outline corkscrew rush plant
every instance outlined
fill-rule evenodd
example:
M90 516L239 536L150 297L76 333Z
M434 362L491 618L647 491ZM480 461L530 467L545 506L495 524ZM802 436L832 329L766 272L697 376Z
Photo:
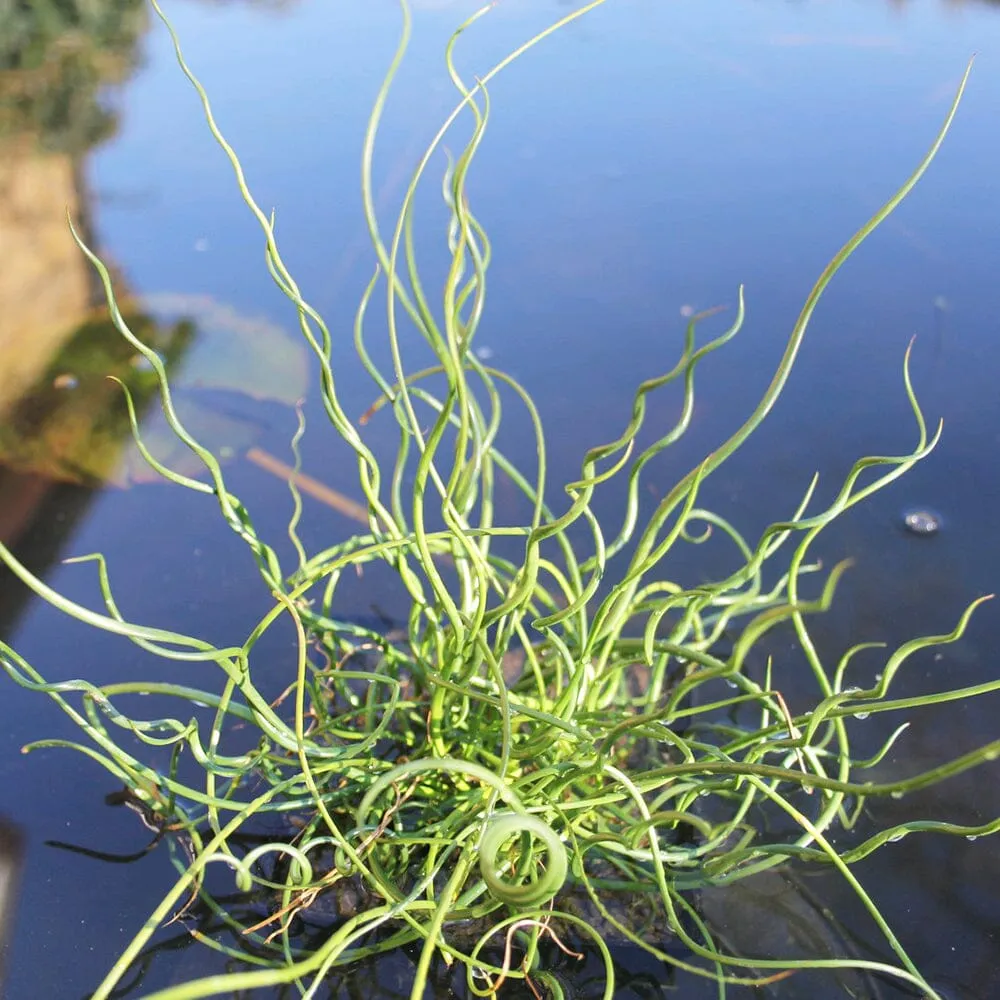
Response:
M118 605L105 559L91 554L104 606L99 612L60 596L0 545L3 562L37 595L75 619L128 640L164 662L163 680L96 685L84 679L49 680L4 643L3 668L19 685L48 694L78 725L84 741L39 740L24 749L68 747L88 755L122 783L129 802L170 846L180 876L92 995L111 997L169 919L208 911L231 935L193 933L237 968L150 994L161 1000L183 1000L279 986L312 998L338 969L411 944L418 952L410 996L423 997L436 964L465 968L469 994L489 997L514 978L559 997L564 988L543 957L572 936L605 962L605 998L614 995L613 942L629 942L675 968L713 980L720 998L731 984L766 984L806 968L851 969L905 983L922 996L938 998L855 875L853 865L888 842L917 832L974 836L997 832L1000 820L974 827L929 819L896 825L838 852L831 834L854 825L868 799L922 789L998 756L1000 740L925 772L888 783L866 777L905 732L902 723L874 756L859 760L850 742L850 719L995 692L1000 681L929 695L896 697L896 680L915 652L958 640L982 599L974 601L947 634L918 638L887 654L873 688L850 685L854 658L874 645L863 642L828 664L810 639L808 617L829 607L846 565L833 567L813 598L803 594L816 536L839 515L905 473L935 447L911 384L907 351L902 385L912 411L916 436L909 454L860 458L828 506L814 510L815 479L797 505L751 543L724 517L698 506L699 489L764 421L788 378L814 308L839 267L908 194L934 159L956 112L969 70L930 149L898 191L835 255L810 292L770 384L743 426L676 483L642 524L638 496L645 467L687 431L699 365L739 332L745 315L742 289L731 326L706 341L699 335L710 313L691 317L675 367L640 384L622 434L585 454L579 477L556 495L547 480L545 435L532 398L513 377L479 359L472 349L486 303L490 240L468 203L467 181L490 117L490 81L550 35L604 2L582 5L472 81L460 75L454 57L459 38L490 11L486 6L457 29L444 60L459 100L413 172L391 234L379 227L371 179L380 119L409 40L410 11L401 1L402 35L372 112L363 149L362 196L377 266L358 307L353 336L358 357L375 383L376 401L360 419L349 418L339 396L332 333L305 299L278 251L274 217L260 209L165 16L153 0L264 239L268 272L291 303L320 374L319 392L328 421L353 453L369 516L368 531L309 554L296 532L303 506L292 480L291 568L257 531L249 509L230 491L216 458L184 427L160 358L132 333L119 311L109 271L91 249L79 243L100 275L117 330L153 366L170 428L204 465L205 480L173 472L148 452L125 386L137 446L163 478L218 504L223 520L249 547L273 605L242 644L219 648L200 638L132 622ZM792 860L837 869L884 938L885 957L748 958L731 950L698 909L698 889L729 884ZM417 257L413 199L458 121L470 128L468 142L443 174L449 266L439 302L433 302ZM337 594L362 567L376 562L396 574L411 601L404 639L336 617ZM779 625L794 632L816 686L812 710L793 716L781 694L780 664L758 665L750 654ZM737 568L724 578L688 587L664 577L672 549L704 542L711 533L732 543ZM276 703L263 694L257 643L279 621L294 627L298 654L284 666L288 689ZM522 469L497 446L503 401L524 407L534 432L534 464ZM680 418L647 447L638 445L649 395L670 385L682 395ZM349 887L363 904L340 908L323 936L304 940L296 920ZM400 441L392 469L383 469L365 439L366 423L394 419ZM366 346L367 317L383 297L392 370L379 370ZM593 513L594 494L617 477L627 485L623 518L610 529ZM513 483L531 507L527 523L507 524L494 496L500 476ZM267 903L264 916L219 901L219 868L231 868L239 892ZM435 362L415 372L408 367L402 332L407 323L422 337ZM148 720L131 712L135 694L151 694L181 706L175 715ZM171 660L215 665L200 688L171 683ZM614 576L608 561L620 553L626 568ZM291 443L297 462L304 421Z

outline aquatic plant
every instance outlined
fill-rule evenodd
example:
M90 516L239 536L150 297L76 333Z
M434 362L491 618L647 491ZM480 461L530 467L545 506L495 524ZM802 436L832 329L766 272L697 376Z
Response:
M357 310L353 343L379 394L368 413L353 421L341 405L329 329L305 299L278 251L273 219L259 207L168 22L180 65L201 97L209 127L232 164L242 196L263 230L269 275L291 302L319 371L324 414L355 457L369 523L366 532L308 554L297 532L302 504L292 477L291 568L256 530L248 507L229 490L219 463L178 418L161 358L130 329L119 311L108 269L81 241L102 282L120 335L146 358L157 377L163 412L176 436L204 465L206 479L179 474L145 453L160 476L217 504L224 522L249 548L274 605L239 646L217 647L197 637L130 622L120 611L103 557L91 554L105 605L100 613L60 596L0 546L6 566L56 609L164 659L216 666L199 689L170 683L49 681L4 644L4 669L18 684L48 694L77 724L88 742L39 740L26 749L73 746L123 782L121 796L172 849L179 877L93 995L110 997L170 918L207 912L218 933L191 932L240 967L152 994L176 1000L282 986L311 998L340 969L407 946L417 954L409 995L421 998L436 968L465 968L469 994L489 996L511 978L561 997L564 986L545 956L580 941L605 963L604 997L616 989L608 938L628 942L667 964L714 981L721 997L729 984L767 984L803 969L862 970L937 997L854 873L853 865L890 841L919 831L980 836L1000 828L925 821L900 824L838 851L832 835L853 826L867 801L925 787L997 756L1000 741L909 778L877 783L866 776L904 733L900 725L875 755L860 760L851 744L849 721L997 690L1000 681L932 696L896 696L898 678L913 653L960 638L981 598L970 605L949 634L917 638L886 654L875 684L865 690L848 683L863 642L827 664L810 637L808 617L829 607L845 565L835 566L807 596L812 547L825 526L926 457L941 433L928 431L904 362L902 387L912 409L916 439L909 454L860 458L830 503L814 510L815 479L791 512L749 542L727 519L698 505L699 489L763 422L784 387L819 299L840 266L911 190L931 163L955 115L968 72L940 131L911 177L829 262L807 298L769 387L741 427L677 482L642 524L638 496L645 467L686 432L691 417L698 365L738 333L744 317L742 289L733 324L707 341L698 337L707 313L690 318L676 365L640 384L621 435L585 453L579 477L555 500L546 477L546 441L535 404L513 377L479 358L472 347L483 314L490 243L467 198L466 182L486 130L491 80L549 35L604 2L593 0L529 40L474 82L462 79L452 57L459 37L489 11L486 6L457 29L444 55L459 100L414 170L392 233L384 234L375 215L371 176L380 119L409 38L409 12L403 0L403 34L370 118L363 154L363 199L377 266ZM892 957L749 958L729 950L697 906L700 888L726 885L791 861L835 868L864 905ZM444 176L450 260L440 302L433 306L415 252L413 198L444 137L460 118L472 135ZM409 621L396 633L336 618L336 596L362 568L377 564L396 577L409 597ZM779 667L752 655L778 626L793 632L816 686L812 709L793 715L783 696ZM732 544L736 565L725 577L688 587L664 577L668 554L714 535ZM298 636L284 696L273 702L264 693L258 643L280 621ZM534 467L520 469L497 445L503 399L524 406L534 433ZM683 401L678 421L640 449L649 395L677 385ZM366 347L366 320L378 294L384 297L392 371L379 370ZM378 416L399 425L399 447L392 469L382 468L365 439L364 424ZM616 477L626 485L621 523L601 524L591 508L594 495ZM524 524L505 524L493 497L500 476L514 484L532 511ZM408 371L400 341L404 323L420 334L437 363ZM179 712L152 720L127 709L136 693L181 703ZM215 887L220 868L232 869L240 898L225 901ZM332 898L325 933L305 938L300 929ZM136 442L144 447L129 388L122 384ZM250 917L245 901L263 902L264 913Z

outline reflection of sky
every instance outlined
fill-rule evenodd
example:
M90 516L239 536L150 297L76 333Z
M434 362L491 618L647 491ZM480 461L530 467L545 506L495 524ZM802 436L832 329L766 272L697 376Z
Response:
M1000 95L1000 11L978 5L678 2L613 0L531 53L491 86L494 115L469 188L496 252L481 341L534 392L550 425L555 480L574 475L583 446L617 434L636 382L673 364L681 328L680 307L733 304L739 282L747 283L748 320L741 337L706 364L692 441L653 469L649 484L659 491L735 425L756 401L808 289L831 254L908 174L935 134L969 54L980 53L967 98L943 151L910 200L842 272L818 312L788 393L754 444L706 487L707 498L750 529L790 510L815 467L829 490L860 453L909 448L914 432L899 379L902 353L911 334L919 335L914 373L930 416L945 415L947 432L938 453L903 483L848 520L823 553L856 555L859 564L822 636L838 650L849 638L902 638L917 629L948 629L966 599L995 588L1000 542L994 524L1000 420L994 374L1000 367L996 265L1000 258L995 111ZM276 207L286 261L335 329L346 410L360 414L373 395L349 366L349 323L370 267L359 205L358 159L367 109L396 43L400 17L392 2L337 4L312 0L275 12L174 3L169 11L264 210ZM173 64L167 35L158 25L145 42L147 65L121 96L121 134L90 161L100 242L140 293L203 295L290 328L295 319L265 274L261 235L234 192L231 171L206 132L194 95ZM374 180L388 225L406 170L455 101L440 56L449 28L476 5L425 1L415 13L414 47L389 106ZM458 64L469 77L568 8L560 3L505 0L458 45ZM156 528L117 569L141 582L142 552L155 559L158 540L193 524L207 538L194 504L173 505L154 492L142 495ZM120 495L101 501L74 551L109 548L123 524L141 534L143 521ZM444 234L435 198L444 158L438 155L419 205L418 240L437 288ZM971 683L985 671L978 650L995 643L997 611L985 610L972 634L946 661L953 681ZM916 502L943 510L948 528L930 542L897 531L898 510ZM352 467L331 462L320 435L306 446L305 469L349 492ZM993 725L986 702L963 715L954 750L977 743ZM233 473L240 495L285 504L281 483L261 484L244 471ZM669 397L651 404L651 420L664 423L675 414ZM962 930L970 954L986 946L977 926ZM55 654L36 621L24 640ZM181 549L169 556L173 582L184 581ZM927 735L914 741L915 755L942 749ZM293 421L268 446L284 456ZM154 617L159 593L133 596ZM614 520L620 511L613 495L599 509ZM218 597L209 608L217 624L226 607ZM371 337L377 343L383 328L374 314Z
M516 357L536 343L512 332L533 325L523 311L547 301L565 323L544 322L555 343L573 343L573 358L559 360L583 369L601 346L600 328L637 322L636 312L672 316L681 305L731 302L736 283L748 282L753 324L786 320L829 253L908 171L927 144L970 51L982 52L970 94L951 140L918 194L872 243L851 278L855 329L887 303L893 312L918 308L913 286L947 294L947 263L983 223L984 176L971 177L993 132L982 118L999 79L990 68L990 42L1000 30L992 10L918 5L901 12L869 5L732 5L723 17L705 16L703 4L609 4L529 56L494 85L495 117L472 184L498 249L491 329L503 329L503 348ZM329 288L359 228L356 161L366 106L395 41L399 18L391 5L304 5L283 16L178 6L174 14L191 63L202 73L227 134L239 150L262 205L276 207L289 259L318 304L346 319L364 268L359 260L349 288ZM126 124L120 141L101 155L95 175L101 191L130 186L151 196L140 220L109 205L101 214L104 234L144 290L211 288L222 301L251 296L280 309L265 280L247 282L260 262L260 240L235 197L226 165L207 137L185 82L167 66L167 38L157 30L148 45L154 71L140 75L125 99ZM376 186L408 162L452 100L437 54L455 5L444 11L416 13L415 47L390 108ZM534 25L564 9L553 3L535 18L521 6L501 4L459 47L459 64L479 70ZM637 329L628 346L641 351L649 335ZM966 260L951 280L970 271Z

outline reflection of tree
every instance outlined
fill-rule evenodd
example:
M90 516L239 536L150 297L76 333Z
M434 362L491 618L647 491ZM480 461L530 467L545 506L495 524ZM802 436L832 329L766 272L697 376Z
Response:
M55 353L96 304L97 290L88 264L72 242L66 224L67 210L89 240L89 208L81 178L80 160L87 150L114 131L115 118L102 102L103 88L124 80L135 65L138 41L148 21L147 0L6 0L0 7L0 242L9 249L0 276L0 415L39 379Z
M0 231L4 244L13 248L0 275L0 411L0 460L50 476L56 469L47 449L58 440L57 456L71 443L82 456L84 444L111 444L102 433L117 410L112 403L111 384L74 396L54 394L51 370L73 364L88 373L96 363L121 375L113 361L123 345L109 322L93 323L89 317L99 298L90 267L70 237L65 217L68 210L87 239L91 238L87 200L80 169L81 158L93 145L114 133L114 114L101 102L105 86L122 82L135 66L138 41L148 22L148 0L9 0L0 9ZM114 451L102 446L99 467L109 463ZM75 346L86 342L86 362Z
M135 66L138 41L148 22L147 0L13 0L0 6L0 137L32 135L43 149L79 154L114 132L114 115L100 103L102 87L123 81Z
M111 374L127 386L141 413L157 393L157 377L131 345L118 335L109 319L101 315L81 325L53 358L37 383L15 403L0 425L0 460L6 465L45 476L96 485L114 477L131 436L126 402L120 387L106 377ZM127 317L134 333L158 353L169 370L191 345L195 329L188 321L162 327L144 315Z
M138 63L138 44L151 19L148 0L0 0L0 244L11 248L0 271L0 464L46 477L94 484L112 475L130 440L127 412L119 389L103 377L113 373L129 386L140 413L156 394L152 373L135 364L141 359L106 319L103 296L88 261L72 241L66 221L67 210L87 244L95 244L82 162L89 149L115 132L116 119L106 100L107 87L123 83ZM193 327L182 318L161 324L131 308L133 330L172 367L193 343ZM115 279L124 305L130 306L125 281ZM281 8L287 0L263 0L261 6Z
M0 5L0 137L32 135L43 149L80 154L114 133L116 123L114 114L102 101L104 88L125 81L138 63L138 42L149 24L150 8L148 0L4 0ZM295 0L205 0L213 3L234 2L276 9L288 7Z
M94 323L91 316L100 298L89 264L72 241L65 218L68 210L86 240L91 240L90 213L81 164L86 151L115 132L115 116L105 103L106 87L124 82L137 63L138 42L149 21L148 0L1 0L0 5L0 244L7 248L0 272L0 415L8 458L20 471L0 470L0 534L9 544L19 539L32 551L24 553L37 571L46 566L93 495L87 490L52 486L52 459L43 460L37 451L60 427L85 441L115 418L121 397L111 398L112 384L102 379L101 393L90 392L87 410L79 409L86 393L70 404L67 392L53 398L53 371L62 368L61 352L85 344L93 360L114 371L119 338L108 322ZM26 592L5 587L3 629L11 627ZM33 425L41 434L13 435Z

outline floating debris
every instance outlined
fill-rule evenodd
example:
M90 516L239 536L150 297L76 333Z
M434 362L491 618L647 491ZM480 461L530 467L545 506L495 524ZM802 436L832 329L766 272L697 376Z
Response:
M903 520L904 527L910 532L917 535L926 536L936 534L942 526L942 519L940 515L930 509L913 509L905 512Z

